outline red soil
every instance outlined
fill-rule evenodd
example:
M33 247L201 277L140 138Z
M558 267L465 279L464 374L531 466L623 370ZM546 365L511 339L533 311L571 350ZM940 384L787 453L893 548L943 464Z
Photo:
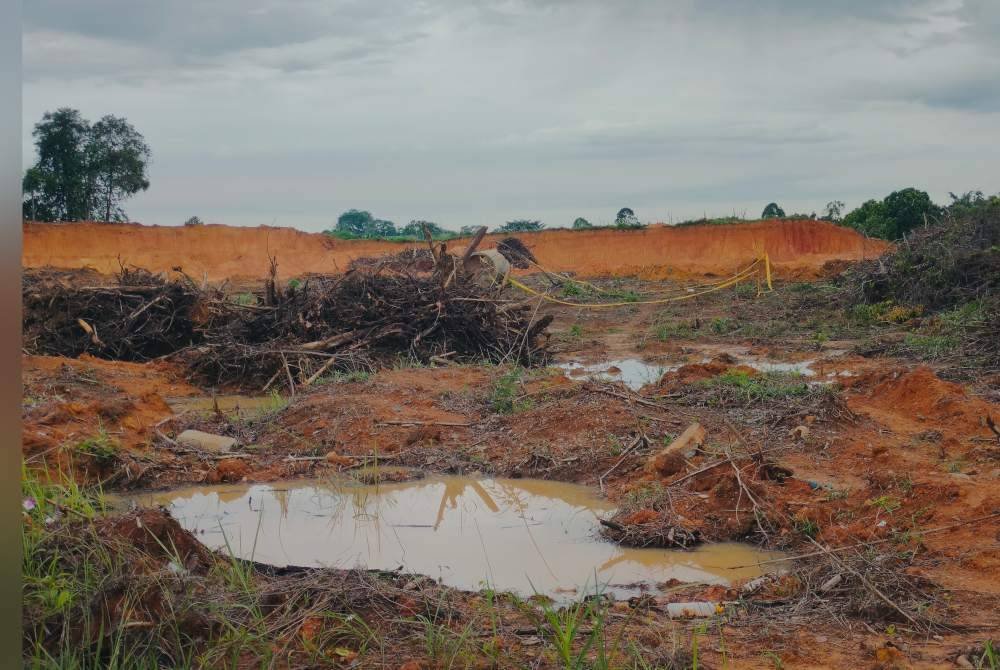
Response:
M214 281L229 278L259 278L267 271L269 254L277 257L282 277L343 271L354 258L394 253L415 245L377 241L346 241L287 228L221 226L170 227L85 222L81 223L25 223L22 263L24 267L91 268L106 274L118 270L119 261L158 272L181 268L190 275ZM591 276L638 276L649 279L691 275L729 275L766 249L777 273L782 276L816 276L829 261L855 260L878 255L888 248L888 243L866 239L854 231L821 221L800 220L792 221L763 221L738 225L673 227L658 225L635 231L600 229L589 231L552 230L519 235L545 268ZM495 244L501 236L489 235L484 246ZM466 242L458 239L448 245L461 248Z

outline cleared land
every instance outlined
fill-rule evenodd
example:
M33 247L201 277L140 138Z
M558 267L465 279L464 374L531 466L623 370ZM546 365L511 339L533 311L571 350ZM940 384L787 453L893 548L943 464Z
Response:
M544 268L590 278L576 283L524 270L526 284L568 303L625 302L620 306L595 310L537 301L511 287L484 295L502 305L528 305L531 322L551 317L537 344L552 364L523 367L412 350L385 352L358 349L307 385L311 370L292 370L261 394L262 381L215 388L216 393L253 392L255 400L213 400L186 360L170 356L146 362L30 355L24 356L24 438L27 540L25 632L28 655L115 660L116 649L128 649L132 658L169 666L446 668L933 667L987 664L1000 610L1000 444L997 370L978 362L981 311L962 316L964 331L945 331L959 316L928 316L910 306L880 302L858 308L843 267L889 249L834 226L813 222L765 222L731 227L544 233L520 236ZM373 483L458 473L552 480L590 485L617 507L601 531L609 542L674 550L691 542L739 541L805 558L778 563L782 571L757 582L663 584L623 602L591 597L567 608L538 598L456 590L404 571L274 569L209 551L160 509L100 512L86 485L125 495L186 485L278 481L300 478ZM281 279L346 267L351 259L401 251L398 245L345 242L274 229L194 228L33 224L26 227L25 265L118 271L118 260L166 273L178 265L200 281L245 276L229 299L251 310L269 309L268 286L245 280L249 268L267 269L267 254L276 255ZM759 295L753 280L691 300L644 304L729 275L755 257L755 247L768 251L777 268L774 291ZM236 438L237 446L221 454L178 441L190 429ZM695 601L722 603L708 618L672 618L670 604ZM111 277L48 271L64 286L115 286ZM697 422L705 436L684 450L652 458ZM954 340L942 352L925 343L943 331ZM648 372L647 383L622 383L633 369Z

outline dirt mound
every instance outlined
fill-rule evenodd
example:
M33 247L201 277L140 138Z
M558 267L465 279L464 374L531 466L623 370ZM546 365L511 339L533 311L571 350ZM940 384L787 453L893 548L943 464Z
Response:
M928 367L922 366L905 373L877 373L860 377L852 386L872 389L867 394L866 405L880 412L896 415L920 422L928 422L937 427L972 433L984 432L986 416L992 414L995 418L999 418L996 406L970 396L962 386L941 379Z
M22 261L23 267L92 268L107 275L120 269L120 261L159 273L181 267L194 278L213 280L261 276L268 268L268 254L277 257L282 277L341 272L355 259L396 253L422 244L356 240L347 241L287 228L211 226L168 227L84 222L71 224L25 223ZM779 276L815 276L828 261L873 258L889 247L888 243L866 239L854 231L825 222L800 220L796 221L765 221L725 226L670 227L658 224L641 230L600 229L577 231L561 229L519 235L521 240L542 266L555 271L569 271L588 276L638 276L651 279L690 275L728 275L766 249ZM496 246L504 236L488 235L482 247ZM448 247L462 247L466 240L455 240Z

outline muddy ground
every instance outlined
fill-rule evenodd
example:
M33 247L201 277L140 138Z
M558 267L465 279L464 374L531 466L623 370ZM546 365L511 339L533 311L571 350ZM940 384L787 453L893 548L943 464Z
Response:
M31 472L72 472L76 480L117 492L170 488L184 484L274 480L346 474L364 481L406 478L426 473L472 473L553 479L599 487L620 509L604 530L609 540L648 546L675 546L683 536L709 541L737 540L808 556L755 588L680 585L667 597L585 605L569 656L560 655L559 630L571 616L505 596L455 591L409 575L350 571L271 572L262 566L235 574L158 510L136 511L85 522L68 513L52 521L37 551L48 556L71 557L65 528L98 528L92 541L137 558L117 577L145 585L129 609L121 604L125 586L84 605L110 629L150 635L151 619L175 617L175 639L159 644L173 663L187 646L199 648L188 664L215 667L638 667L951 667L984 663L1000 617L1000 439L989 418L1000 420L997 377L975 374L946 356L929 361L873 355L873 342L894 341L913 323L858 319L831 300L829 283L781 283L761 297L750 284L670 306L634 305L598 310L541 304L539 314L552 313L553 362L578 365L636 359L665 369L663 376L635 390L611 377L589 378L555 367L528 370L482 365L416 366L402 359L392 368L334 374L290 396L287 389L242 407L183 404L214 391L193 387L169 361L144 364L28 356L24 358L24 455ZM33 602L26 610L29 640L52 650L82 631L58 627L58 611ZM235 437L239 445L223 455L181 444L175 438L187 428ZM710 620L671 619L664 609L667 601L730 601ZM651 458L695 422L706 431L702 446L650 464ZM600 285L623 294L676 288L668 283L613 280ZM812 372L805 378L760 370L766 361ZM163 575L180 557L185 578Z

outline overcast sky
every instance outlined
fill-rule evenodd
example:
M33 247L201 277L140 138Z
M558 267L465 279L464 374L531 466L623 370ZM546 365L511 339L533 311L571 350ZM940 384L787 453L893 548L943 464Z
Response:
M349 207L399 222L425 218L453 228L468 224L495 225L512 218L539 218L550 226L569 225L576 216L609 223L620 206L631 206L643 221L674 221L702 215L758 214L771 199L790 211L818 211L832 198L852 206L900 187L915 185L945 203L948 191L1000 191L1000 0L825 0L707 0L475 2L464 0L33 0L24 3L24 153L26 165L35 158L30 129L45 111L70 105L94 121L105 113L126 117L144 134L153 151L150 189L125 205L133 221L177 225L194 214L211 223L288 225L314 231L328 228Z

